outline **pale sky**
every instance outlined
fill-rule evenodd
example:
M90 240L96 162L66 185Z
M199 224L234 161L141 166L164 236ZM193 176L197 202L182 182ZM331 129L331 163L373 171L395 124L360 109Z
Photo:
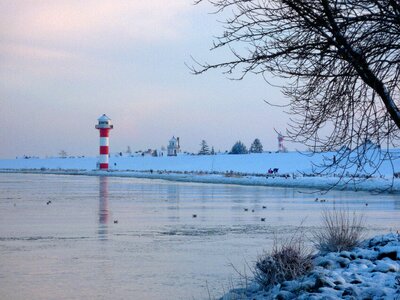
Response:
M114 127L110 136L110 152L126 151L128 144L133 151L164 147L172 136L179 136L183 151L198 152L202 138L217 151L229 150L238 139L242 141L249 147L254 138L260 138L265 150L277 150L277 138L273 128L284 132L288 118L280 109L267 106L263 100L278 102L285 100L279 90L267 85L260 76L250 75L242 81L231 81L218 70L194 77L184 63L192 64L191 55L200 61L216 62L230 56L229 51L209 52L214 37L222 32L222 26L217 21L219 17L210 13L212 8L205 4L194 6L191 0L109 0L0 0L0 118L3 123L0 130L0 158L12 158L23 155L56 156L63 149L70 155L98 155L98 133L94 127L100 114L106 113L112 120Z

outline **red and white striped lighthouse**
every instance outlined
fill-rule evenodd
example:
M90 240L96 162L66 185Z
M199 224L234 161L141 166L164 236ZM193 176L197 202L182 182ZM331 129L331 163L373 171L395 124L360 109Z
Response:
M113 126L111 123L111 119L104 114L98 118L98 124L94 127L99 130L100 134L100 144L99 169L102 170L107 170L108 168L109 154L109 133L112 128L113 130Z

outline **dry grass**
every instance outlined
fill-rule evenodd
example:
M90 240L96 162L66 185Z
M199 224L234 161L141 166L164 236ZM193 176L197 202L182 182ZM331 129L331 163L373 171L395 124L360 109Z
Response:
M337 252L345 250L348 251L359 245L364 236L364 219L363 215L358 215L355 213L351 214L349 210L341 209L328 210L326 208L322 213L323 228L313 233L315 247L322 252Z
M308 273L313 267L311 250L306 247L304 241L301 237L293 237L289 240L279 244L276 239L272 250L258 258L254 271L254 278L259 284L265 288L269 288L277 284L288 280L292 280Z

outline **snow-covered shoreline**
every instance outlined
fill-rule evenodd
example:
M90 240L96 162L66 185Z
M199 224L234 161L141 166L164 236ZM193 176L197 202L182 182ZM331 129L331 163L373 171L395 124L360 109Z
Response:
M397 179L393 181L380 178L361 179L347 184L343 183L338 183L339 178L333 177L304 177L264 176L262 177L249 175L245 176L237 175L210 174L190 172L184 173L178 173L167 171L149 172L151 171L109 171L69 169L0 169L0 173L18 173L41 174L66 175L98 176L121 177L127 177L149 179L155 179L182 182L188 182L214 184L232 184L237 185L260 186L291 188L305 188L323 190L332 188L338 190L348 190L367 191L372 192L389 190L393 193L400 193L400 180ZM348 177L343 180L353 180Z
M273 299L352 299L400 299L400 236L397 232L384 235L377 236L362 242L360 246L350 251L333 252L316 255L313 260L314 268L309 274L296 280L286 281L273 287L269 290L264 290L254 281L245 288L233 289L223 296L220 300L246 299L250 300Z
M307 188L323 190L332 188L342 190L383 191L388 190L396 193L400 192L400 179L394 178L392 165L388 162L381 165L379 174L367 179L362 176L355 177L347 176L338 184L339 176L315 176L313 169L313 164L318 164L333 156L333 153L322 153L311 156L293 152L287 153L271 153L236 155L183 155L175 157L110 156L110 171L102 171L96 170L97 157L47 158L43 159L37 158L0 159L0 173L8 172L73 175L130 177L188 182L268 186L275 187ZM396 172L400 171L400 160L396 160L393 165ZM279 169L276 174L267 174L267 170L271 168Z

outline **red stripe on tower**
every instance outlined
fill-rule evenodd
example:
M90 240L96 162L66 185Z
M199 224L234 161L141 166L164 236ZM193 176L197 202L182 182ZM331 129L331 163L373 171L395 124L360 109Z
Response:
M107 163L100 163L99 166L100 169L108 169L108 165L110 164Z
M98 118L98 124L94 127L99 130L100 137L100 141L99 154L100 154L98 164L100 170L107 170L109 165L108 161L109 159L109 133L112 128L113 130L113 126L111 123L111 119L104 114Z
M100 129L100 137L109 137L109 133L110 129L102 129L104 128Z
M109 147L107 146L100 146L100 155L107 154L109 154Z

